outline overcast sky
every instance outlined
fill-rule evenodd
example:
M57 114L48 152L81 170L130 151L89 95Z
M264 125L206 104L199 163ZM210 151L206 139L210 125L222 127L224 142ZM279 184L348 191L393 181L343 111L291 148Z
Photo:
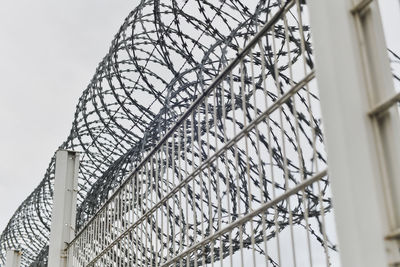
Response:
M0 233L4 230L5 226L20 203L29 195L42 179L51 157L59 145L65 140L70 129L78 99L92 77L99 62L107 52L113 37L128 14L140 0L70 0L66 1L24 0L1 0L0 5Z

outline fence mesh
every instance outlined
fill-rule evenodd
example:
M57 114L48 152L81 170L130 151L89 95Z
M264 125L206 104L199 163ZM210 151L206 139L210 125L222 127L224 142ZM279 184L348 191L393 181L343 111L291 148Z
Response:
M326 159L323 142L322 127L314 69L306 5L296 1L288 1L268 10L265 25L251 25L259 31L240 48L222 42L211 52L219 55L219 61L208 60L204 62L222 70L190 106L156 145L144 152L143 159L108 200L82 229L70 245L69 250L74 266L215 266L257 265L276 266L328 266L338 262L332 220L332 208L328 183ZM176 104L167 115L183 113Z

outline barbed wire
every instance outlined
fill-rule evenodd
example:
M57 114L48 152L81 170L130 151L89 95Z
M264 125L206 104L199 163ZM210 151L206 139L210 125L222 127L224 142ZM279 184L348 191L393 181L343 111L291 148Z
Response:
M109 51L99 65L90 83L79 99L70 133L59 149L70 149L81 152L78 192L77 231L81 228L149 150L154 146L179 117L220 72L257 31L262 24L283 5L283 1L275 0L248 1L232 0L207 1L203 0L142 0L127 17L113 40ZM47 266L48 243L51 219L55 160L53 156L41 182L19 207L0 236L0 262L4 263L6 250L11 247L23 251L23 266ZM289 102L283 110L287 123L293 116L298 119L305 146L312 150L312 130L317 134L318 148L318 160L314 158L302 147L302 168L291 158L285 158L279 146L273 151L274 168L283 169L283 161L292 162L289 175L295 183L300 171L310 177L314 172L311 162L317 160L325 164L325 157L320 119L317 115L309 120L302 110L308 110L307 102L299 93L299 98L305 100L295 109ZM283 45L277 52L278 57L290 53L293 63L299 61L303 51L308 68L313 69L313 58L308 25L300 25L294 18L289 26L290 52ZM318 196L307 190L308 211L304 210L301 205L302 201L298 201L298 205L291 208L295 214L294 224L301 224L305 212L317 218L321 211L318 205ZM268 77L275 77L271 46L265 45L265 59ZM288 224L288 206L283 202L279 207L279 230L284 229ZM285 131L287 141L296 150L298 145L291 137L296 135L294 127L282 130L277 123L271 129ZM241 97L237 97L235 105L231 102L225 104L227 120L231 111L242 109ZM286 84L293 82L285 72L287 65L280 65L279 83ZM285 39L284 26L277 24L274 30L277 39ZM198 146L193 153L199 158L207 157L203 147ZM256 162L250 162L250 171L256 176L261 174ZM325 213L332 209L329 194L323 200ZM199 135L204 134L204 121L198 120L195 126ZM173 225L184 220L178 212L169 219ZM223 174L212 168L216 178L230 179L231 173ZM239 168L245 168L244 152L239 150ZM255 240L261 242L263 233L258 226L255 230ZM311 231L317 240L322 238L321 229ZM300 32L305 32L305 48L301 47ZM219 126L216 136L223 138L225 129ZM274 185L277 189L284 190L284 179ZM248 208L248 197L233 205L243 205ZM269 143L265 136L261 136L262 146L269 147ZM245 244L249 244L250 234L245 232L243 238ZM233 239L233 249L238 249L239 240ZM327 180L323 179L323 191L328 190ZM185 197L198 200L198 196L194 193ZM278 96L268 92L272 102ZM261 87L262 76L255 77ZM245 82L250 80L249 73L245 73ZM234 82L240 84L240 78L234 76ZM257 186L266 186L272 182L266 178L266 184ZM267 226L275 225L275 221L267 222ZM268 169L261 169L264 175L268 174ZM246 189L246 180L240 182ZM254 57L260 61L260 53ZM318 101L317 95L312 95L314 100ZM219 120L215 125L223 125ZM203 216L209 221L207 213ZM225 194L237 194L232 191ZM248 105L249 110L255 107ZM252 93L249 89L248 98Z

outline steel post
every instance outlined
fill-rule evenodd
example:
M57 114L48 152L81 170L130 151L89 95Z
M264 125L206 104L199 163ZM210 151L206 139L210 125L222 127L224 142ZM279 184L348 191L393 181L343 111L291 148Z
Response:
M399 169L399 114L394 100L385 110L381 109L379 114L374 112L381 103L395 95L378 7L376 1L362 0L355 1L347 0L308 0L316 63L316 75L319 86L322 111L328 155L329 174L332 188L339 247L343 267L363 266L364 267L397 265L399 261L398 243L387 238L391 233L395 233L399 223L399 209L398 198L400 194Z
M19 250L8 250L7 252L6 259L6 263L5 267L20 267L21 257L22 254L21 253Z
M50 238L48 266L55 267L67 267L67 258L66 244L71 241L74 236L75 232L76 205L77 199L77 182L79 163L79 154L72 151L60 150L56 152L55 180L53 200L53 207ZM68 266L72 266L69 262Z

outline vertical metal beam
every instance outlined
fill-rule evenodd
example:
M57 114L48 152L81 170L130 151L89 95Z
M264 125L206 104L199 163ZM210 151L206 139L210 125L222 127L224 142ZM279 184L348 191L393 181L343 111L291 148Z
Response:
M21 257L22 254L21 253L19 250L8 250L7 252L6 259L6 263L5 267L20 267Z
M51 229L50 237L48 266L55 267L67 267L67 259L66 244L71 241L74 236L75 232L76 205L77 199L77 181L79 165L79 154L72 151L60 150L56 152L55 180L53 200L53 205Z
M392 197L397 195L390 190L400 193L398 180L399 174L399 122L398 113L395 107L384 114L380 114L380 118L369 115L371 110L382 101L394 94L394 90L379 13L376 4L371 1L333 0L308 0L316 63L316 75L319 86L328 157L329 172L333 196L336 223L341 259L343 267L364 266L386 266L397 261L396 251L390 242L384 238L397 229L398 225L399 205L393 205L397 201Z

